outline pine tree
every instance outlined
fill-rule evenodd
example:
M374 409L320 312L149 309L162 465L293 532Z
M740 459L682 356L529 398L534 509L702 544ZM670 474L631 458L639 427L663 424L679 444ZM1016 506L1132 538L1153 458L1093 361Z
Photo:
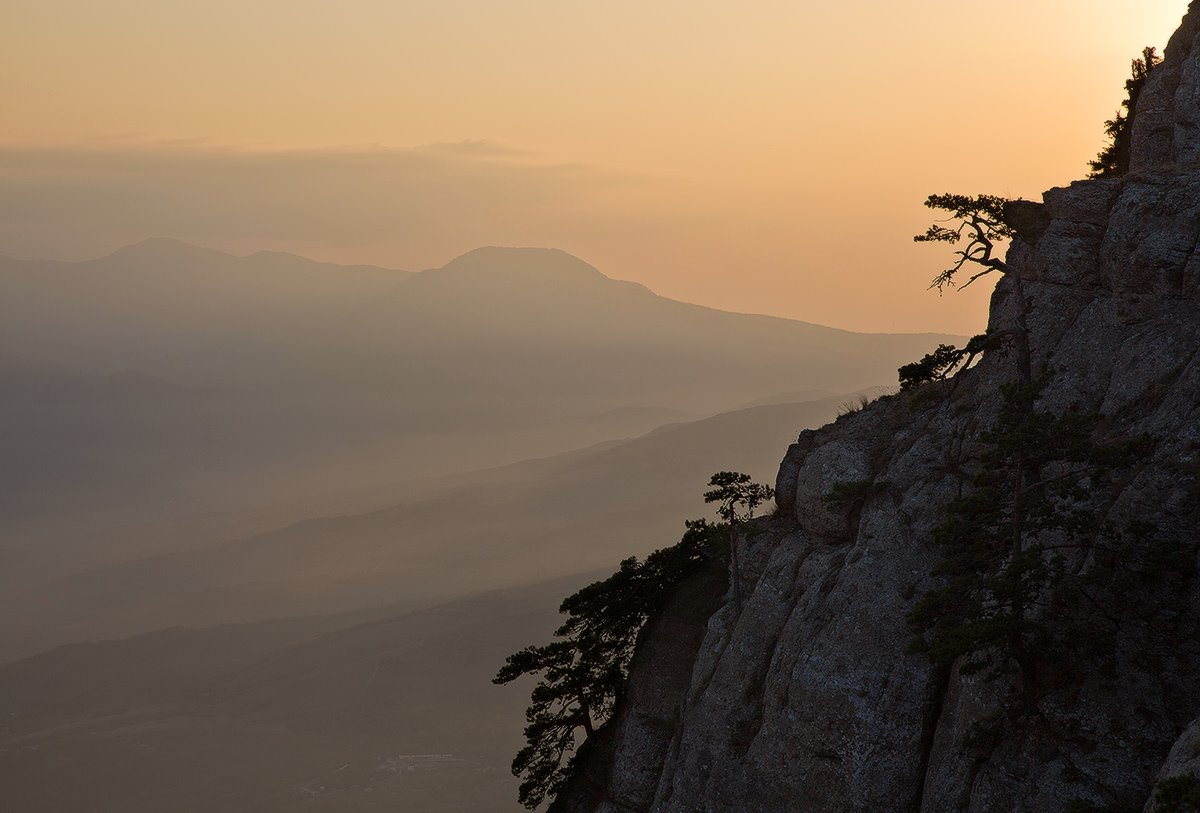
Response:
M775 494L772 488L752 482L750 476L735 472L719 472L711 478L705 502L717 502L721 523L702 519L685 522L686 531L678 544L652 553L643 561L627 558L613 575L586 587L561 602L560 612L568 617L554 633L556 640L544 646L531 646L509 656L492 682L505 685L525 676L538 676L526 714L525 744L512 763L512 773L523 778L519 788L519 801L531 810L561 794L578 768L578 747L590 740L612 716L623 691L638 636L643 626L665 606L678 586L728 545L734 528L752 518L756 508Z
M525 745L512 762L513 774L524 778L519 788L519 801L531 810L561 792L574 773L577 741L581 734L585 742L610 718L624 685L629 664L641 626L665 604L678 584L698 570L721 535L720 527L704 520L686 522L686 531L679 544L652 553L641 563L635 558L625 559L615 574L584 588L563 601L559 610L568 618L554 633L556 640L544 646L531 646L510 655L492 682L505 685L529 674L541 677L531 692L531 703L526 712Z
M930 196L924 204L928 209L948 213L952 227L936 223L913 238L917 242L937 242L964 246L954 251L955 261L947 268L934 277L930 287L942 291L948 287L966 288L978 280L993 273L999 273L1010 279L1016 304L1013 327L996 334L996 338L1011 340L1016 349L1018 372L1024 384L1030 384L1032 376L1027 320L1028 304L1021 275L1011 273L1007 262L999 256L1001 242L1014 237L1014 231L1005 218L1006 207L1013 202L1000 196L980 195L943 194ZM965 272L968 278L960 284L960 278Z
M1104 130L1109 142L1097 157L1089 163L1092 178L1118 176L1127 173L1131 165L1133 119L1140 96L1150 75L1162 62L1155 48L1148 47L1143 50L1142 56L1132 61L1131 76L1125 83L1127 97L1122 103L1122 107L1113 118L1105 122Z

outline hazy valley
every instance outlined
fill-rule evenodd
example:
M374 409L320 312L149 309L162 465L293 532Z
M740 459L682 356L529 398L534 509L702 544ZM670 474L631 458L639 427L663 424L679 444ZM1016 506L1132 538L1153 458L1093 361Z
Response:
M511 806L513 782L506 767L518 740L523 691L488 683L505 653L552 630L558 598L627 557L677 540L684 519L705 514L699 495L710 472L735 468L769 481L790 438L856 408L855 391L894 380L896 367L950 337L863 335L779 319L726 313L660 298L641 286L611 280L565 253L544 250L482 249L438 269L416 273L317 264L288 255L233 256L170 241L149 241L97 261L73 264L0 261L0 370L4 504L0 604L1 800L19 809L72 810L85 800L122 809L364 810L389 805L425 810L496 810ZM49 781L80 762L93 766L95 780Z

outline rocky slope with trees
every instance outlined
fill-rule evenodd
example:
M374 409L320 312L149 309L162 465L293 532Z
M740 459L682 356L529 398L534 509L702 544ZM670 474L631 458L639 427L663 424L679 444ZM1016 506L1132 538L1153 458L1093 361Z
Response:
M1013 240L992 303L989 334L1002 337L1024 318L1032 381L1022 384L1013 343L995 342L971 369L886 397L817 431L805 431L786 453L777 478L777 513L746 525L737 543L732 579L697 578L643 630L615 716L585 745L574 780L551 809L566 811L921 811L1188 811L1200 801L1200 304L1200 3L1195 3L1136 100L1128 170L1054 189L1013 215Z

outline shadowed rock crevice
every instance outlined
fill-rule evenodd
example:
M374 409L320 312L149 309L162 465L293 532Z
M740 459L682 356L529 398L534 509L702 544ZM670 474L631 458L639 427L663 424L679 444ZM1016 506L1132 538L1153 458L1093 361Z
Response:
M920 777L917 797L908 809L914 813L919 813L923 810L926 786L928 782L929 767L932 762L937 733L942 721L942 715L951 677L950 669L945 669L934 687L934 697L931 703L930 712L926 719L923 733L921 750Z

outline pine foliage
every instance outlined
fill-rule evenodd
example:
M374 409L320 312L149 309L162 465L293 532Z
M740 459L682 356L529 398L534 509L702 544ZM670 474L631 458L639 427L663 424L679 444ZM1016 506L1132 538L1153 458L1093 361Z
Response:
M685 522L686 530L679 544L652 553L643 561L628 557L613 575L586 587L561 602L560 611L566 618L548 645L527 647L509 656L492 682L505 685L525 676L538 676L526 714L525 745L512 762L512 772L523 779L519 787L519 801L530 810L557 796L568 786L578 767L578 747L592 737L612 717L622 694L640 630L666 605L681 583L699 571L718 551L727 550L735 526L752 518L755 509L775 495L772 488L752 482L750 476L735 472L719 472L711 478L705 501L718 504L719 523L702 519Z
M511 763L514 775L524 777L519 789L519 801L531 810L561 792L573 774L578 734L589 737L611 716L622 690L639 631L672 595L675 587L701 566L715 540L720 538L717 526L703 519L689 522L680 544L651 553L644 561L627 558L613 575L586 587L564 600L559 611L568 617L554 633L556 640L544 646L531 646L510 655L492 682L504 685L527 675L539 675L526 715L525 746Z
M1130 78L1125 83L1127 97L1113 118L1105 122L1104 130L1109 142L1095 159L1089 162L1092 178L1110 177L1123 175L1129 171L1132 152L1132 126L1139 99L1150 75L1163 62L1154 47L1148 47L1143 50L1141 57L1132 61Z

